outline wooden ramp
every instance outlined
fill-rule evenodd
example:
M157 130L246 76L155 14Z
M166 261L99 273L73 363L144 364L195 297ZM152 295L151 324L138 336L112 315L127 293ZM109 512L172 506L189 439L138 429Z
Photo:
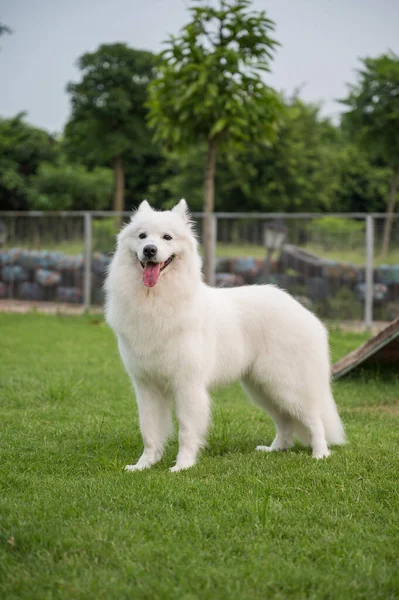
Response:
M345 375L361 365L389 364L396 365L399 373L399 317L374 337L363 344L333 365L332 370L333 377L337 379Z

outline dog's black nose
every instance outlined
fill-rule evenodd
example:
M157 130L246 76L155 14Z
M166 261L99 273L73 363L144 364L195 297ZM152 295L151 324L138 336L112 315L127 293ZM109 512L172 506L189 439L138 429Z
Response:
M146 245L143 250L143 253L146 258L152 258L156 255L157 251L157 247L154 245Z

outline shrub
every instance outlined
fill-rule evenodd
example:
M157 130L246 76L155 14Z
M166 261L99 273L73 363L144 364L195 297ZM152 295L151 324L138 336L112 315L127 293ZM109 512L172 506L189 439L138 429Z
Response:
M115 251L116 237L118 231L118 227L115 219L109 218L101 218L99 219L93 219L93 250L106 254Z
M321 245L326 250L343 246L352 248L364 245L364 236L365 222L347 218L335 217L322 217L324 218L314 219L309 225L309 232L311 241Z
M362 305L357 298L353 291L346 287L341 287L340 289L334 297L329 298L328 303L331 316L337 316L341 319L349 320L360 319L362 316Z

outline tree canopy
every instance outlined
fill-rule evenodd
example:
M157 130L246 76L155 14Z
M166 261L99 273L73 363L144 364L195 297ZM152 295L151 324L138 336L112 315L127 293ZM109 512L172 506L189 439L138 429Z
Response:
M274 92L263 82L278 42L273 39L273 24L264 13L253 12L249 0L221 0L218 8L193 0L190 21L179 34L168 41L158 63L151 53L130 48L124 44L107 44L79 58L81 81L69 84L72 112L64 132L57 137L29 124L23 112L11 118L0 118L0 209L88 209L133 208L146 196L158 208L171 207L179 197L185 196L194 210L237 211L360 211L394 212L399 178L399 58L393 53L362 60L356 81L343 101L346 111L340 124L323 117L320 107L303 101L298 94L288 98ZM387 217L383 251L388 248L391 220ZM0 35L9 29L0 23ZM126 197L122 199L126 179ZM157 139L153 142L151 126Z
M112 170L97 167L90 171L82 165L68 163L63 148L62 142L51 136L47 132L25 123L25 115L21 113L10 119L0 119L0 207L4 210L76 210L110 208L112 193Z
M357 82L349 87L348 97L340 101L348 108L344 118L352 133L364 146L369 153L380 158L393 167L399 165L399 137L397 133L399 129L399 56L393 53L388 53L375 58L367 58L361 59L362 66L357 73Z
M30 177L36 174L42 161L54 161L56 157L56 142L48 133L26 123L24 113L20 113L10 119L0 118L0 205L2 209L11 209L18 210L26 208L29 203L30 191Z
M78 65L83 77L79 83L69 83L67 89L71 97L72 113L65 130L66 147L70 157L93 164L108 164L113 167L115 176L114 210L124 210L125 172L124 166L126 155L140 157L150 145L150 135L145 122L147 110L144 105L147 97L147 86L153 76L154 58L150 52L135 50L122 43L101 45L95 52L85 54L79 58Z
M321 117L319 107L307 104L296 97L285 101L286 108L284 118L281 122L275 138L265 149L260 149L252 144L245 148L245 152L231 157L230 176L241 190L247 201L251 198L255 199L258 210L270 211L275 209L296 211L327 210L332 207L338 183L339 159L339 133L329 120Z
M341 127L321 115L320 107L306 103L296 96L282 100L285 105L284 115L274 140L265 147L248 144L239 152L230 153L222 152L219 157L216 181L215 209L224 212L278 211L297 212L349 211L364 212L371 210L378 212L384 208L387 189L387 176L389 169L382 163L371 159L348 135ZM190 206L197 211L202 211L203 172L198 166L204 163L206 156L206 143L202 142L192 147L182 155L176 152L166 152L149 189L149 195L154 205L166 207L173 205L174 199L189 194Z
M30 207L39 210L100 210L108 208L112 197L113 185L112 170L105 168L97 167L90 171L82 165L68 163L62 160L59 164L42 163L39 168L37 174L31 178L31 192Z
M269 142L273 138L281 108L279 96L265 84L262 75L270 69L270 65L277 42L272 36L274 24L263 12L252 11L250 0L221 0L218 8L197 1L190 8L191 20L176 37L172 36L166 43L166 50L161 54L157 76L149 87L149 123L155 130L156 139L175 149L185 149L202 141L207 143L206 171L204 181L204 269L205 277L209 282L213 269L211 264L212 248L212 225L211 214L214 209L214 183L217 147L229 150L239 148L249 142L260 144Z
M284 118L272 143L262 149L247 143L239 153L220 152L216 177L215 209L219 211L304 211L308 212L330 210L334 211L381 212L385 209L391 169L383 160L372 157L364 147L360 147L348 131L322 117L319 108L308 104L299 98L285 99ZM108 190L112 170L105 167L106 162L95 162L84 157L80 160L65 153L65 142L63 138L57 139L45 132L26 123L26 118L20 115L12 119L0 119L0 205L2 209L69 209L112 209L112 191ZM147 152L139 156L125 152L127 190L126 209L132 209L143 197L148 197L153 205L162 208L171 207L177 198L187 196L191 209L202 211L203 195L203 165L206 159L207 145L205 140L191 147L183 154L168 151L165 147L152 146Z
M391 167L391 181L387 204L387 218L385 224L382 252L385 256L388 250L392 224L392 214L395 209L399 178L399 56L391 52L375 58L365 58L361 60L362 67L358 72L358 79L355 84L349 86L349 95L341 102L349 108L343 120L352 133L371 157L378 158Z

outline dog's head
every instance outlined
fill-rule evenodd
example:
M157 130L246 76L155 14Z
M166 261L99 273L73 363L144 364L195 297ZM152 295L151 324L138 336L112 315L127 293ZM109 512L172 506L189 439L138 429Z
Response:
M153 210L146 200L141 203L138 209L133 215L129 224L123 228L118 237L118 248L131 257L132 265L139 273L144 286L151 288L157 285L164 277L183 269L193 269L197 271L199 267L199 262L197 250L197 243L189 216L186 202L182 199L171 211L161 211Z

